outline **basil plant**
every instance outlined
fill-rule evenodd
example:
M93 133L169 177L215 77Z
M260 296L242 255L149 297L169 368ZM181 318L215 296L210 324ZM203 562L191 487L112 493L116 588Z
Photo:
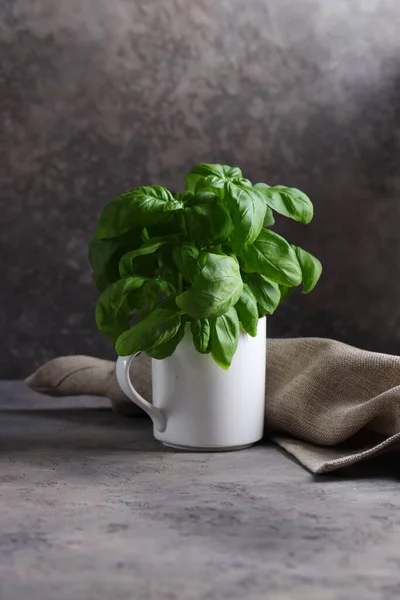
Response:
M218 365L225 369L229 368L237 347L241 331L256 336L258 318L272 314L294 287L302 285L304 293L311 292L323 271L319 260L299 247L292 245L270 228L274 225L274 211L307 225L313 217L313 206L309 198L298 189L251 182L243 177L240 168L216 164L197 164L185 178L185 191L175 194L160 186L155 185L127 190L106 205L100 216L96 233L90 244L89 255L96 285L101 293L96 309L96 322L100 331L112 340L119 355L127 355L142 351L157 359L164 359L174 352L189 325L195 348L200 354L210 353Z

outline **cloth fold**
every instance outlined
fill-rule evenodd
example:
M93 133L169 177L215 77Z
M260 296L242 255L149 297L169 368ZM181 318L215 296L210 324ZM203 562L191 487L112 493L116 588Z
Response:
M267 359L266 426L273 440L314 474L324 473L348 466L396 446L400 441L400 357L361 350L337 341L318 338L298 338L294 339L268 339ZM114 362L86 356L59 357L45 364L26 379L27 385L37 391L54 396L85 395L108 396L114 410L128 416L144 415L122 392L116 380ZM133 362L131 377L140 393L151 401L151 360L143 353Z

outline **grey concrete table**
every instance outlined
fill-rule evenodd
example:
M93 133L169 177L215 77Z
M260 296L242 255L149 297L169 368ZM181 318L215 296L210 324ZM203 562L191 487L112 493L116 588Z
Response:
M396 457L381 459L350 472L315 479L285 455L266 443L245 451L223 454L190 454L166 450L153 440L148 421L131 421L110 413L105 402L97 399L51 399L27 391L22 383L0 383L0 600L175 600L263 599L284 600L382 600L400 598L400 492Z

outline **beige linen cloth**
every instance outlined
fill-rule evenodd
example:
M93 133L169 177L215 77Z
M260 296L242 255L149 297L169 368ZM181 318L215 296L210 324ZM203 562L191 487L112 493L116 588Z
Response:
M273 440L314 474L324 473L348 466L396 446L400 441L400 357L364 351L334 340L315 338L269 339L267 355L266 427ZM131 416L137 416L142 413L120 390L115 375L115 363L86 356L59 357L43 365L25 381L33 390L56 396L89 394L108 397L115 411ZM151 399L151 380L150 359L142 353L133 363L131 376L138 390L147 398Z

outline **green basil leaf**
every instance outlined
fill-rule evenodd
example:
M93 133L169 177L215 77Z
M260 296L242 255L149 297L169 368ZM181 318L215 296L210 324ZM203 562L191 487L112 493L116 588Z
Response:
M187 191L177 193L173 195L175 199L183 204L190 202L191 198L194 194L194 191L186 190Z
M185 178L185 186L187 190L194 191L199 180L209 176L214 176L221 179L233 179L242 177L242 171L237 167L230 167L226 165L212 164L200 163L191 169L189 173Z
M98 328L101 332L115 341L122 332L128 328L130 317L132 312L128 302L128 294L142 287L146 280L142 277L132 276L118 281L108 286L103 292L97 303L95 314L96 323Z
M216 363L226 371L230 366L238 345L240 334L240 328L238 315L234 307L231 307L227 313L211 320L211 354Z
M176 335L169 340L147 351L148 356L160 360L164 359L172 355L175 351L177 347L182 340L185 334L186 326L186 319L182 316L182 321L180 326Z
M185 244L179 247L178 247L173 250L173 258L179 271L187 282L191 283L198 274L200 270L198 263L199 251L194 244Z
M119 264L120 276L122 277L131 274L138 274L148 277L154 277L158 269L167 265L171 268L175 267L172 257L172 247L177 244L181 243L183 237L178 234L172 234L150 239L137 248L129 252L122 256Z
M170 192L161 186L148 186L131 189L125 192L106 205L100 217L96 234L96 239L102 239L118 237L130 229L134 226L138 226L143 227L154 224L159 223L168 212L178 210L183 207L182 203L174 198Z
M192 317L201 318L213 316L219 316L225 313L231 307L235 305L239 298L243 288L243 285L238 264L233 258L228 256L209 253L204 267L196 277L191 287L182 294L177 297L176 302L179 307L186 313Z
M311 201L306 194L296 188L292 188L279 185L271 187L259 182L254 187L264 194L265 200L269 207L273 209L278 213L293 219L303 224L307 224L313 219L313 206Z
M190 192L194 193L196 188L197 183L202 179L202 176L195 174L190 173L185 176L184 181L185 187L187 192Z
M154 348L171 340L178 332L181 325L181 314L167 309L154 309L148 316L128 330L121 334L116 341L116 350L118 354L123 356L133 354L139 351L146 352Z
M234 229L232 236L232 242L234 246L239 249L254 242L257 238L263 226L266 210L266 205L265 200L261 192L240 183L233 181L226 184L225 200L232 216Z
M200 204L204 204L211 203L215 202L217 196L214 192L210 191L199 191L199 192L191 194L190 198L187 199L186 206L191 207Z
M161 296L166 293L168 293L168 282L160 277L155 277L145 281L142 287L128 296L128 301L131 311L139 313L140 316L145 316L151 312L160 302Z
M204 268L208 260L210 252L206 251L207 250L204 250L200 251L198 262L201 271ZM216 253L214 254L218 254L220 253Z
M275 222L275 221L272 210L267 206L267 209L265 214L263 226L266 227L272 226Z
M245 270L248 272L256 272L266 276L271 280L281 285L296 286L300 284L302 280L302 272L294 250L286 240L274 232L268 229L262 229L256 241L251 245L243 249L241 256L245 264Z
M125 277L133 273L132 264L134 259L140 256L144 256L155 253L158 249L167 242L164 240L155 242L151 240L145 243L139 248L131 251L125 254L121 259L119 265L119 271L121 277Z
M238 301L235 306L239 319L247 333L253 337L255 337L257 333L257 326L259 318L257 303L257 300L248 284L244 283L242 293Z
M236 185L244 187L252 188L253 186L250 180L242 177L238 178L235 178L232 180Z
M210 334L210 324L207 318L201 319L192 319L190 326L193 338L194 345L197 351L202 354L206 354L209 350Z
M272 315L279 304L281 296L279 286L262 275L254 273L256 274L250 274L245 276L246 281L249 285L254 296L257 302L258 312L259 318L267 314Z
M203 193L208 192L213 194L222 199L224 198L225 188L225 179L215 176L211 175L206 177L199 179L196 185L195 190L195 194Z
M121 258L127 251L140 245L140 236L138 232L130 232L129 235L126 235L121 238L102 240L92 239L89 245L89 261L93 271L93 277L97 288L101 292L110 284L115 282L120 278L118 265Z
M229 212L222 202L214 195L214 201L201 204L197 204L185 209L184 215L187 231L190 239L193 239L196 244L203 245L214 245L219 244L228 238L232 231L233 226Z
M296 246L292 246L295 252L302 271L302 275L303 293L306 294L313 290L321 276L322 272L322 263L314 256L301 248Z

